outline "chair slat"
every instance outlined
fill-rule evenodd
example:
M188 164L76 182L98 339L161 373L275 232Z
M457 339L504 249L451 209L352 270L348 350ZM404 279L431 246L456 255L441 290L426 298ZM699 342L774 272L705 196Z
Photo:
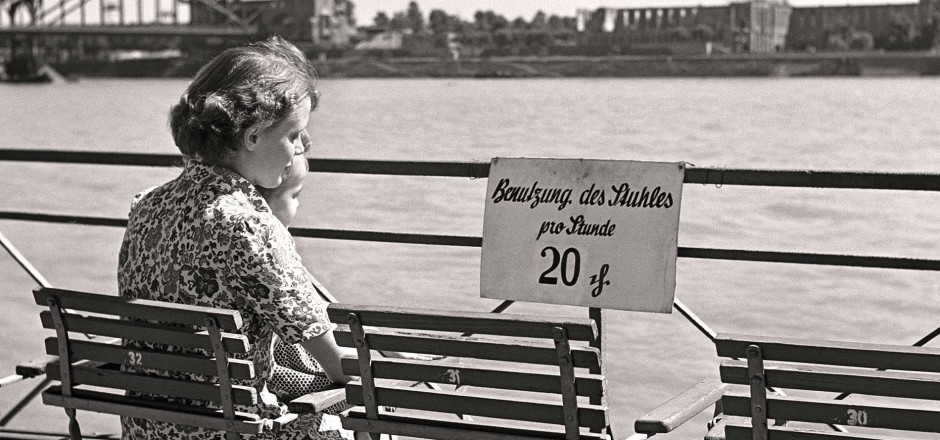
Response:
M854 432L845 433L834 431L818 431L803 429L773 426L768 428L768 440L913 440L908 438L898 437L888 437L881 435L874 435L862 434ZM752 440L751 424L747 423L743 423L729 422L725 427L726 440Z
M183 411L189 413L214 417L223 417L223 413L221 409L202 406L185 405L157 400L150 399L145 397L136 397L93 390L82 387L78 387L73 390L73 396L79 398L145 406L157 409L173 411ZM241 421L261 421L262 419L258 414L251 412L235 411L235 419ZM61 385L52 385L42 392L52 395L61 395Z
M597 339L597 329L593 321L588 319L550 319L539 317L466 312L447 312L447 319L440 319L440 310L398 309L384 307L356 306L334 303L327 308L331 321L346 325L348 313L355 312L365 326L386 327L404 329L482 334L503 336L553 339L552 326L560 326L565 329L570 340L591 341Z
M932 372L940 372L940 349L933 348L814 340L807 340L719 334L716 340L717 354L722 357L746 358L746 346L753 344L760 346L764 360L807 363L902 370Z
M89 317L68 313L63 315L64 321L69 331L139 341L212 350L211 342L206 331L189 328L123 320L113 318ZM247 353L249 345L246 336L238 334L222 333L222 340L227 353L243 354ZM54 329L51 312L43 311L40 315L43 327L49 329Z
M502 397L489 398L449 393L445 391L387 387L376 384L376 401L378 405L446 413L463 414L522 421L564 425L564 413L562 404L548 403L539 401ZM581 405L578 409L579 426L601 430L608 426L606 406L598 405ZM348 402L355 405L363 405L362 385L350 382L346 387L347 392L346 397Z
M162 395L167 396L221 403L219 387L208 383L165 378L89 367L72 366L72 379L74 384L81 384ZM250 387L233 385L232 389L234 404L239 405L255 405L257 401L257 393L255 389ZM47 378L58 379L60 372L60 366L57 362L47 366Z
M207 316L217 319L220 329L227 331L237 331L241 328L243 321L238 311L198 306L178 304L138 299L132 299L52 288L43 287L34 290L34 299L38 305L47 306L47 300L52 297L58 298L60 306L67 309L119 316L134 319L140 319L204 327Z
M777 396L768 396L767 414L769 418L782 420L824 423L832 423L840 425L928 432L940 432L940 412L907 406L891 405L873 405L827 399L818 399ZM745 393L731 392L722 396L722 404L725 415L750 417L750 396Z
M264 423L256 415L244 413L236 413L236 420L227 420L211 409L182 405L163 405L146 399L129 397L83 390L74 390L72 397L61 396L61 387L53 386L42 393L43 404L103 413L143 418L152 420L196 426L217 430L231 430L245 434L261 434L264 430Z
M498 368L479 368L462 365L437 365L424 361L389 359L373 360L372 365L374 377L379 378L492 388L522 391L561 394L560 374L552 374L524 372ZM577 395L599 398L603 396L604 379L601 375L578 373L575 378ZM357 375L359 371L358 358L354 356L347 356L342 359L342 367L345 374Z
M773 387L819 391L856 393L881 396L940 400L940 375L904 372L864 370L835 367L776 364L765 364L767 386ZM720 375L723 382L737 384L749 384L746 362L726 360L720 366Z
M455 418L451 420L441 420L429 418L419 418L387 413L380 415L381 420L375 421L366 421L365 412L358 408L350 410L342 420L344 428L359 431L367 431L374 427L376 431L393 435L446 440L527 440L538 439L565 440L565 434L563 430L548 430L530 429L461 421ZM609 440L606 435L598 433L589 433L583 432L580 436L580 440Z
M125 347L121 345L110 344L87 341L72 340L69 345L72 361L80 359L120 364L125 363L131 363L140 367L212 376L217 376L217 366L214 357L186 354L182 354ZM230 359L228 360L230 374L233 379L248 380L254 378L254 367L250 361ZM58 354L58 347L57 338L51 337L45 340L46 353L52 355Z
M493 341L470 337L406 334L390 331L368 332L366 338L369 345L373 350L382 350L439 355L546 365L557 365L558 361L556 349L525 344L521 341L507 342ZM593 372L600 372L600 357L597 349L589 347L572 347L573 366L580 368L588 368ZM335 331L334 335L337 343L344 347L354 347L353 337L349 331Z

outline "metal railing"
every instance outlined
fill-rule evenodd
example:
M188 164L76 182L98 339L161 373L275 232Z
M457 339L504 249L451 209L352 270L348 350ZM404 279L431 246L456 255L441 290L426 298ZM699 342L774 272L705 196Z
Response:
M912 173L891 173L705 168L690 166L685 169L684 184L819 188L922 191L940 191L940 174ZM891 269L940 271L940 260L928 259L733 249L678 247L678 258L689 258ZM443 162L309 159L310 172L406 176L485 178L489 175L489 163L471 162ZM0 149L0 161L160 167L182 166L184 160L180 155L39 150ZM482 245L482 237L469 236L399 233L371 231L291 227L290 232L296 237L449 246L478 247ZM93 226L125 227L128 219L12 211L0 211L0 220L32 221ZM679 299L675 299L674 306L684 318L712 342L717 333ZM0 243L40 285L45 281L1 233ZM912 345L921 346L940 335L939 326ZM505 301L491 311L497 314L507 309L515 301ZM0 427L10 418L9 414L0 421Z

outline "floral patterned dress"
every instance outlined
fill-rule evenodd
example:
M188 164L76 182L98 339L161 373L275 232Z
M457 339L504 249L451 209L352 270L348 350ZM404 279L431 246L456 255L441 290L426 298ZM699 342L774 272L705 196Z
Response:
M251 345L251 351L238 357L254 363L255 379L248 381L232 381L237 385L251 386L259 391L259 403L255 408L237 407L236 410L253 412L271 419L286 413L286 408L266 389L273 365L271 346L275 332L284 343L293 344L321 335L333 328L326 315L326 304L318 297L289 233L271 212L267 204L251 183L232 170L190 160L176 179L136 196L132 204L128 225L120 251L118 277L120 295L127 297L239 310L245 322L243 330ZM223 432L134 418L122 417L122 438L131 440L224 439ZM302 439L340 438L338 433L317 432L320 416L306 415L282 428L277 439ZM201 353L196 349L159 344L128 342L137 347L184 353ZM149 371L153 374L184 379L195 378L190 374ZM242 436L251 440L259 436ZM261 438L275 438L269 434Z

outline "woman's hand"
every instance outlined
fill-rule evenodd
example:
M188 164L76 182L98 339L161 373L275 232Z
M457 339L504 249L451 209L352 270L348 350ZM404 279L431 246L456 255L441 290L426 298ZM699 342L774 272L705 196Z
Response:
M328 377L335 383L340 384L344 384L350 381L352 377L342 373L341 360L344 355L355 355L356 351L352 349L340 347L336 342L332 329L319 336L300 342L300 344L320 365Z

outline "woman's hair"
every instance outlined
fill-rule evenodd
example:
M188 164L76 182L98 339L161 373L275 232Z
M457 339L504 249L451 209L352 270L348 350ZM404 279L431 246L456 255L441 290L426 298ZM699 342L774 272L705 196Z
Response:
M317 107L319 95L316 87L316 73L302 52L292 44L279 37L275 36L261 42L225 50L201 68L183 96L170 112L170 126L175 143L184 155L210 162L217 162L239 149L241 136L245 130L255 124L275 123L286 116L304 99L311 98L311 110Z

